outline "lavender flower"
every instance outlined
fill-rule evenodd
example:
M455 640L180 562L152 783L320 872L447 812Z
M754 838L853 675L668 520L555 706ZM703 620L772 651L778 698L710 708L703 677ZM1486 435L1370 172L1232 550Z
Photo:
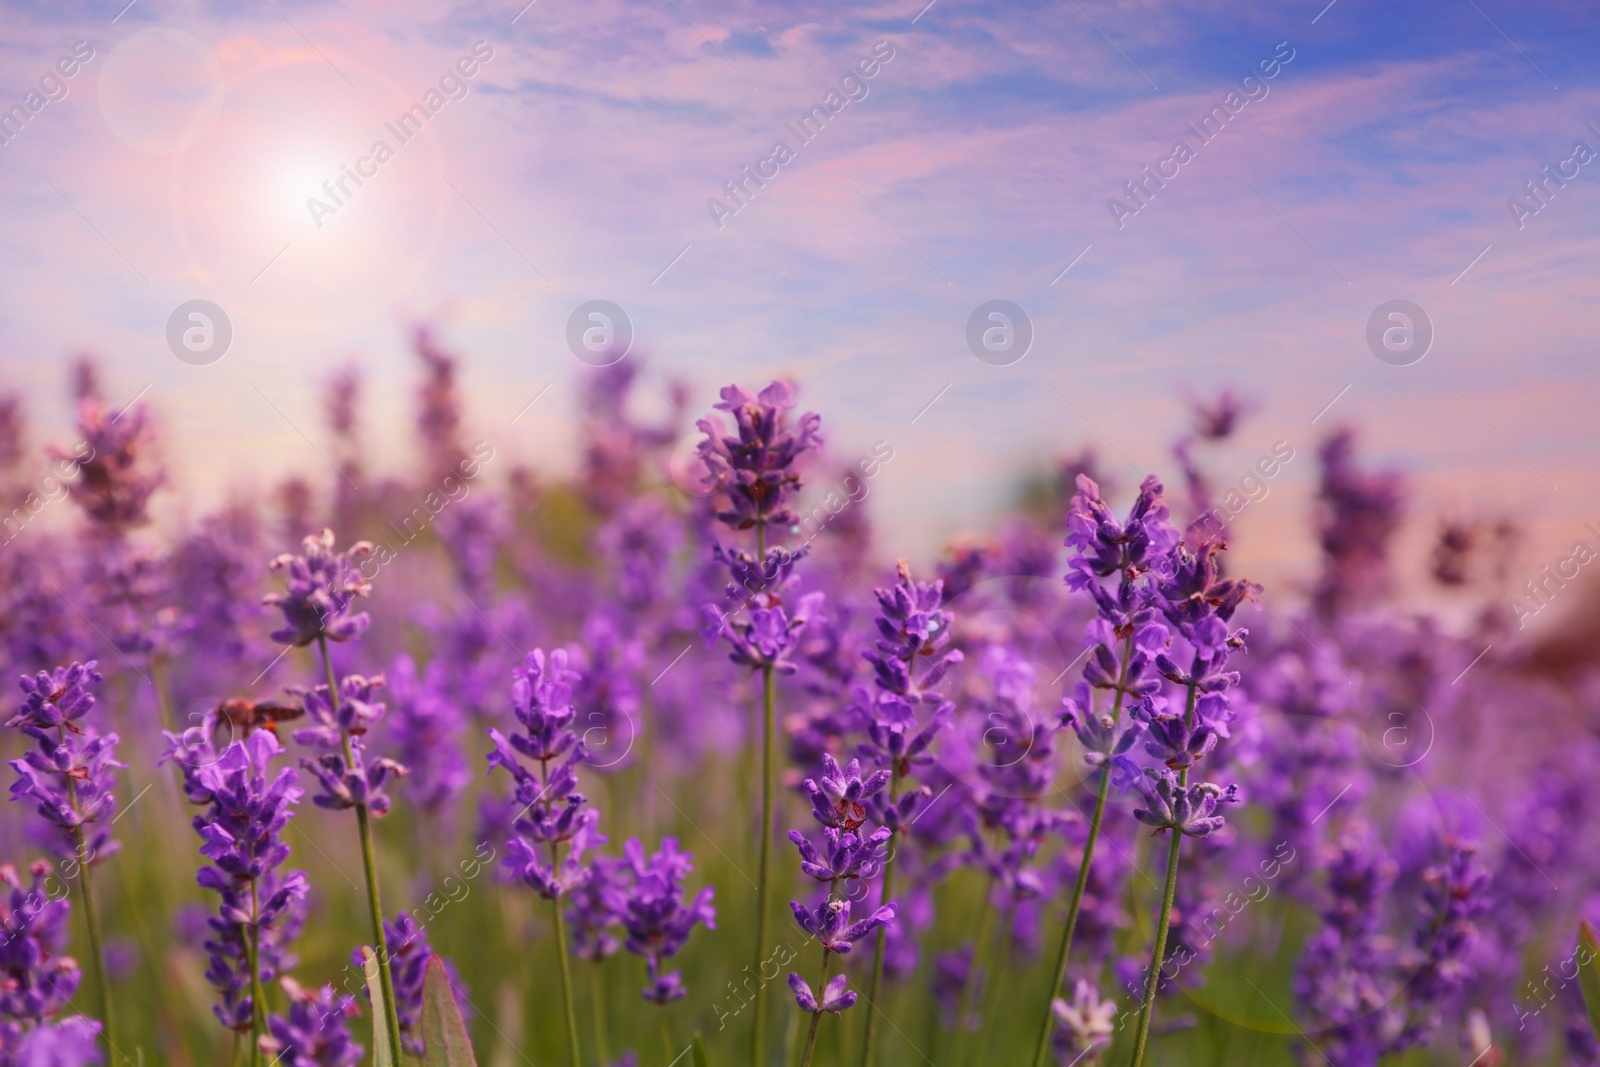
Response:
M165 481L163 473L149 464L147 456L155 434L147 406L141 403L119 413L111 412L96 394L79 397L76 414L81 444L70 454L51 447L52 459L76 465L79 477L67 482L68 491L99 533L114 540L126 531L149 523L148 500Z
M791 972L787 980L801 1010L814 1014L825 1012L841 1014L856 1003L859 995L847 989L848 976L841 973L830 980L824 988L820 1002L807 982L797 973Z
M1058 1055L1064 1062L1090 1064L1098 1063L1102 1054L1111 1041L1118 1010L1114 1000L1101 1000L1096 990L1082 978L1076 981L1071 1002L1059 997L1053 1000L1052 1009L1059 1025L1055 1035L1055 1046Z
M1188 836L1204 837L1222 828L1226 819L1214 813L1220 803L1235 803L1239 801L1237 785L1230 785L1225 789L1210 783L1180 784L1176 775L1164 768L1145 768L1146 780L1138 785L1144 797L1145 807L1135 809L1133 814L1139 821L1155 828L1157 832L1171 829Z
M577 768L583 761L586 748L571 728L576 713L571 705L574 684L580 676L568 667L568 653L558 648L547 657L541 649L529 654L523 667L515 668L512 692L512 713L523 729L508 736L493 728L488 731L495 748L488 755L489 770L502 768L514 778L514 799L523 811L514 821L503 866L510 874L552 901L583 884L590 872L583 860L584 852L607 841L597 828L598 812L586 806L586 798L578 790ZM523 763L524 758L540 764L537 774ZM539 855L539 845L548 850L548 857ZM565 857L558 857L562 845L567 846Z
M54 1022L46 1022L28 1030L14 1023L0 1023L0 1067L86 1067L103 1063L103 1054L98 1044L102 1024L81 1015L73 1015Z
M168 749L162 759L176 761L184 773L188 799L208 807L192 824L204 842L200 852L214 864L200 868L197 884L220 895L218 914L209 920L212 937L203 944L211 958L206 977L223 997L213 1010L222 1025L241 1033L250 1032L257 1019L250 964L251 946L255 945L256 977L262 985L274 979L287 964L286 943L297 931L308 886L305 872L280 870L290 851L280 837L304 791L294 785L299 775L291 768L282 768L268 781L273 760L284 751L272 731L258 730L216 755L207 730L199 727L180 738L168 734Z
M289 691L302 698L307 719L315 725L297 729L293 737L299 743L323 749L340 749L346 736L362 736L385 714L385 705L375 696L386 684L383 675L368 677L350 673L339 680L338 706L336 711L326 683L309 688L291 687Z
M634 880L618 918L627 933L625 948L646 959L649 983L644 992L645 998L661 1006L688 994L677 971L665 975L660 970L662 961L679 953L696 923L702 923L709 929L715 929L716 912L712 902L714 888L704 887L686 904L681 880L692 868L692 856L679 850L675 837L665 837L659 850L647 859L639 839L631 838L623 848Z
M1330 436L1320 447L1322 475L1319 491L1319 532L1324 566L1315 591L1315 601L1321 615L1333 615L1380 595L1387 589L1389 546L1400 525L1403 485L1399 476L1393 472L1369 473L1358 469L1355 459L1355 434L1343 429Z
M469 776L468 762L460 747L460 736L466 726L461 708L443 691L444 666L436 661L419 673L412 658L402 654L395 659L387 677L395 711L390 720L391 742L400 762L411 772L406 794L424 811L437 814L448 810L467 787ZM351 702L351 694L345 693L341 704Z
M324 529L321 533L304 538L302 555L282 554L270 562L269 570L285 574L286 591L281 594L267 594L262 603L278 607L284 614L285 626L272 632L271 638L279 643L298 647L308 645L320 639L341 642L360 636L371 622L368 614L350 612L354 598L368 595L371 583L363 576L357 561L372 551L372 544L364 541L357 542L341 554L334 551L335 538L332 529Z
M738 530L771 525L788 526L798 519L786 506L787 499L801 487L800 475L791 468L802 454L821 446L819 415L803 414L796 429L789 426L788 412L795 406L793 386L776 380L755 396L735 384L723 388L716 409L733 415L738 436L730 436L720 417L713 415L699 421L697 426L706 436L698 451L709 472L708 484L725 495L729 506L716 517Z
M362 805L375 817L383 817L390 807L390 799L383 789L389 778L406 776L409 768L388 757L368 758L364 739L373 724L383 717L386 708L374 695L386 684L382 675L370 678L352 674L340 678L338 706L330 699L328 685L290 690L303 697L306 715L315 725L295 730L294 739L301 743L327 750L314 759L302 758L299 763L321 784L321 791L312 797L314 805L330 810L350 810Z
M912 580L907 564L902 559L897 566L897 583L893 586L873 589L879 610L875 623L879 636L875 648L863 655L873 665L878 688L914 704L921 701L937 704L942 700L931 690L943 679L950 668L962 661L963 654L957 649L941 654L950 640L954 617L952 613L943 609L944 582L937 580L928 584ZM921 681L913 679L919 662L926 662L927 668Z
M284 977L280 982L291 1004L287 1016L272 1014L267 1020L268 1036L262 1039L262 1050L276 1057L272 1062L287 1067L355 1067L362 1062L363 1047L354 1041L350 1033L348 1019L358 1014L354 996L337 994L332 985L325 985L315 992L305 989L292 978Z
M36 1027L68 1005L81 982L81 972L75 960L65 954L68 945L67 922L70 907L65 899L56 899L48 890L48 882L54 877L50 864L39 860L30 867L31 883L25 887L13 865L0 864L0 934L0 1017L11 1023L25 1023Z
M819 942L828 953L848 954L855 943L895 919L895 907L893 903L877 908L867 918L850 923L851 905L847 899L827 899L812 909L792 901L791 909L795 919L805 933Z
M318 780L322 790L311 798L316 806L330 810L350 810L362 805L375 817L383 817L390 808L390 800L383 787L390 776L399 777L407 774L407 769L394 760L384 757L369 760L365 754L365 747L360 737L351 737L348 742L349 758L342 752L325 753L314 759L302 758L301 765Z
M621 918L628 905L631 868L626 860L600 856L590 865L589 877L567 895L571 905L565 915L572 930L575 952L579 957L596 963L612 955L622 947Z
M95 704L93 689L102 681L94 660L20 679L26 700L7 723L35 741L20 759L9 761L17 776L9 794L12 802L26 798L34 802L35 813L59 830L52 842L61 857L88 864L116 853L118 845L110 838L109 824L116 808L112 771L127 766L114 760L118 734L99 735L94 727L76 724Z
M65 726L76 731L76 727L68 725L83 717L95 704L94 690L104 679L96 670L97 662L92 660L86 663L73 663L70 667L58 668L52 673L40 671L36 677L23 676L18 682L25 695L24 703L5 725L15 728L34 727L44 729Z
M890 781L890 771L881 770L862 778L860 761L852 759L843 769L832 755L823 755L824 772L819 786L817 779L807 778L802 785L811 800L813 817L824 826L853 831L860 827L867 818L865 802L880 793Z
M837 881L859 879L877 873L880 857L893 832L883 825L869 835L864 836L852 831L844 831L829 825L824 831L826 842L825 851L820 851L797 830L790 830L788 836L800 853L802 872L816 880L832 884Z
M719 637L726 639L731 647L730 660L753 669L770 669L782 674L793 674L797 668L790 658L799 648L801 635L822 612L826 595L818 591L801 596L792 614L782 606L787 592L797 581L793 568L808 552L808 547L793 553L777 547L769 550L759 561L744 551L731 552L714 545L713 557L727 566L731 578L726 588L728 599L738 601L738 608L703 605L701 633L711 648Z

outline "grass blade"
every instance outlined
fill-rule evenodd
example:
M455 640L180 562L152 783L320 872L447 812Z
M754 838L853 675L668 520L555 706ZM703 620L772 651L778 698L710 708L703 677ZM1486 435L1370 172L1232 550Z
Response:
M477 1062L454 996L454 992L442 961L435 955L428 961L425 972L422 1011L422 1023L424 1047L423 1067L477 1067Z
M1600 941L1594 928L1587 919L1582 919L1579 926L1578 941L1579 982L1590 1025L1596 1036L1600 1038Z
M399 1067L395 1052L389 1048L387 1029L384 1023L386 1009L380 981L378 959L370 947L362 946L363 969L372 1006L373 1026L373 1067Z

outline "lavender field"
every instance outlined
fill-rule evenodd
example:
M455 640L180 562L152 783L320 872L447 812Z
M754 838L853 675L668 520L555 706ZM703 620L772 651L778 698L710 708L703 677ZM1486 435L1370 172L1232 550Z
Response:
M317 486L296 478L159 535L147 520L164 487L151 407L108 408L91 362L74 371L78 440L37 448L15 399L4 405L4 655L14 689L6 739L13 785L3 820L5 1063L377 1064L1592 1063L1600 1053L1580 991L1595 973L1579 930L1594 889L1592 678L1553 675L1547 649L1520 641L1495 569L1510 527L1446 524L1426 560L1392 558L1406 482L1363 463L1354 431L1330 431L1319 444L1315 527L1322 559L1296 599L1237 574L1225 548L1235 491L1215 488L1206 460L1248 417L1229 393L1197 405L1162 477L1121 484L1088 454L1062 459L1001 526L915 569L877 540L860 497L892 448L845 468L795 382L727 386L693 426L635 417L637 360L585 373L582 465L570 479L505 468L460 414L456 358L419 331L412 416L420 464L411 478L368 478L358 436L363 380L353 369L329 380L326 433L338 471ZM1377 606L1397 567L1416 567L1479 606L1466 627ZM27 528L50 506L74 511L58 536Z
M1600 9L1590 0L1006 0L265 0L0 0L0 778L0 1067L1600 1067L1600 386L1595 295L1600 284Z

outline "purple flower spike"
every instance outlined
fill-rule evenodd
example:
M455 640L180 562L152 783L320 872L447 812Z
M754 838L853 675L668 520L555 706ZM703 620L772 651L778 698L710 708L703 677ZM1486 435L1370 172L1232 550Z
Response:
M677 973L662 975L661 960L676 955L683 947L695 925L702 923L709 929L716 929L716 912L712 902L714 889L708 886L703 888L686 904L682 880L692 868L692 856L679 850L675 837L665 837L659 850L647 858L638 838L629 839L623 849L634 880L618 918L627 933L625 945L629 952L646 957L649 982L643 996L661 1005L687 994Z
M395 712L390 721L391 738L400 762L412 771L406 794L426 811L434 813L449 811L468 786L470 774L459 740L466 723L462 708L445 693L443 664L436 661L420 673L409 656L398 656L389 674Z
M737 664L755 669L770 667L780 674L793 674L798 669L789 656L799 648L801 634L821 615L826 594L814 592L802 596L792 616L782 607L757 607L748 612L748 619L742 619L711 603L702 607L703 624L701 632L711 646L718 637L725 638L731 647L730 659Z
M805 779L803 787L811 798L813 815L821 825L852 831L860 827L867 818L865 802L883 790L889 783L891 772L881 769L863 780L859 760L852 759L844 769L830 753L823 756L824 773L820 784L814 779Z
M1218 741L1218 733L1211 727L1203 723L1190 730L1184 715L1152 715L1148 719L1149 739L1145 746L1146 752L1175 770L1187 769L1212 751Z
M498 767L513 776L513 801L517 806L502 866L508 875L537 890L545 899L555 899L580 887L590 878L590 868L583 860L584 852L608 840L597 828L599 813L586 806L586 799L578 790L577 769L586 757L585 747L572 728L575 712L571 702L579 674L569 668L567 651L558 649L548 655L536 649L514 673L511 710L521 728L507 735L492 727L488 732L494 746L487 758L491 774ZM537 761L537 774L522 760ZM557 858L562 845L568 846L564 856Z
M183 739L168 738L169 750L163 758L177 760L184 771L186 797L208 808L192 824L204 843L200 852L213 863L198 870L197 884L220 895L218 914L209 919L210 935L203 945L210 957L206 977L223 998L212 1010L223 1025L239 1033L248 1033L254 1016L249 963L252 932L256 937L258 970L263 983L272 981L293 963L285 948L304 922L303 910L308 884L304 871L281 871L290 849L280 838L302 794L295 769L283 768L269 779L272 762L283 750L274 733L260 729L216 755L204 729L187 731Z
M855 992L848 990L848 977L844 974L837 975L825 986L820 1003L806 981L797 973L791 972L788 977L788 983L795 996L797 1004L803 1011L814 1014L825 1012L840 1014L854 1005L859 997Z
M0 1063L22 1067L89 1067L105 1062L98 1041L102 1023L80 1015L73 1015L54 1022L46 1022L30 1030L24 1030L15 1023L0 1024Z
M1237 785L1230 785L1225 789L1211 783L1198 783L1181 787L1175 774L1166 768L1146 768L1144 772L1147 780L1139 785L1148 807L1135 809L1134 814L1138 820L1160 831L1174 829L1189 836L1205 837L1225 826L1225 818L1214 813L1219 804L1239 802Z
M1075 685L1074 697L1062 699L1060 718L1061 724L1074 730L1084 751L1084 762L1092 767L1099 767L1127 752L1142 734L1142 725L1138 724L1119 732L1111 716L1104 712L1091 712L1092 700L1087 682L1080 682Z
M390 776L401 777L408 773L407 768L391 759L381 757L370 761L365 758L364 745L358 736L349 740L351 758L348 762L342 753L326 753L314 760L302 758L301 765L317 779L323 789L311 798L316 806L331 810L347 810L364 804L374 817L382 817L390 808L390 797L382 790Z
M85 663L75 662L68 667L59 667L52 673L41 671L35 676L23 676L18 682L25 695L24 703L6 725L13 728L35 727L42 729L52 729L62 726L75 730L72 724L83 717L95 704L94 689L104 680L96 668L98 663L92 660Z
M1073 1063L1096 1064L1114 1035L1118 1009L1114 999L1103 1000L1089 983L1080 978L1076 981L1071 1002L1057 996L1051 1004L1058 1028L1054 1035L1054 1046L1062 1059Z
M0 865L0 932L4 935L0 945L0 1014L8 1020L23 1020L37 1023L61 1010L71 1001L82 976L76 961L65 954L68 944L66 924L70 907L65 899L53 899L47 891L47 881L52 875L50 864L38 860L30 869L31 883L25 887L12 864Z
M844 899L830 899L820 903L814 911L792 900L791 908L796 920L805 932L819 941L827 951L842 954L850 952L854 943L895 919L896 908L893 903L879 907L870 917L850 924L850 902Z
M876 685L883 691L899 695L914 704L920 701L939 703L941 698L931 691L964 656L958 649L939 655L950 639L954 616L941 608L946 594L942 580L926 583L914 581L905 560L897 564L897 583L893 586L873 589L880 613L875 621L879 636L875 649L862 654L874 667ZM922 679L913 679L920 660L925 662Z
M77 837L81 832L90 862L106 858L118 850L108 831L116 809L112 772L127 766L114 758L118 734L99 735L94 727L75 724L95 703L91 689L102 680L93 661L20 680L26 699L8 723L35 741L22 757L9 763L18 776L9 793L12 801L31 799L37 814L60 831L52 836L52 844L63 858L77 858Z
M292 687L288 690L302 698L307 718L316 725L295 730L294 739L299 743L326 749L341 749L343 737L364 735L385 713L385 706L375 695L386 686L383 674L368 677L351 673L339 679L339 708L334 711L326 683L312 688Z
M285 977L280 983L291 1003L287 1017L274 1014L267 1019L268 1036L263 1039L262 1048L276 1058L271 1062L288 1067L356 1067L362 1061L363 1047L352 1039L347 1020L359 1013L353 996L337 994L332 985L325 985L315 992L307 991L291 978Z
M595 962L608 958L622 947L622 939L617 932L620 928L620 918L628 902L627 876L632 872L625 861L606 857L597 857L592 865L589 879L569 894L571 905L566 915L571 928L575 953L581 958Z
M661 1006L686 997L688 991L683 982L679 971L674 971L664 974L659 973L659 965L656 959L652 958L647 961L647 984L642 993L644 999Z
M331 529L324 529L321 534L306 537L303 542L304 555L282 554L270 562L269 570L285 574L286 592L266 595L262 603L278 607L284 614L285 626L271 633L271 638L279 643L298 647L308 645L321 638L339 643L361 636L371 621L366 613L349 613L355 597L368 595L370 585L356 561L372 551L372 544L361 540L342 553L334 552L335 537Z
M755 396L737 385L724 387L716 409L733 415L738 436L730 436L723 420L714 414L695 424L706 436L699 446L699 455L710 473L706 483L726 496L728 507L716 517L736 530L768 525L787 526L798 520L785 503L801 486L800 475L791 468L802 454L821 446L820 417L809 413L800 417L798 427L790 427L788 413L795 405L793 386L776 380Z
M880 866L878 856L886 851L885 847L893 832L885 826L880 827L869 836L863 837L855 832L829 827L824 830L827 842L826 853L819 851L797 830L789 830L788 837L799 849L802 872L819 881L831 883L841 879L858 879L876 874Z
M1087 475L1080 474L1076 480L1077 489L1067 520L1066 546L1076 550L1066 580L1069 588L1096 591L1100 588L1098 579L1121 573L1130 580L1153 568L1157 560L1177 545L1178 535L1167 522L1169 511L1163 499L1163 486L1152 474L1141 484L1139 496L1125 523L1119 523L1101 498L1099 486Z

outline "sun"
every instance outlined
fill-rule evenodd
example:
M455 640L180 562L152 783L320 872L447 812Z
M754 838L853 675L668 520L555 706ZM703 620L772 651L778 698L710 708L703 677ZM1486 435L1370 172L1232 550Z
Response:
M331 176L326 169L304 160L300 160L283 166L276 183L275 207L289 220L297 224L302 224L308 221L308 199L323 196L322 185Z

